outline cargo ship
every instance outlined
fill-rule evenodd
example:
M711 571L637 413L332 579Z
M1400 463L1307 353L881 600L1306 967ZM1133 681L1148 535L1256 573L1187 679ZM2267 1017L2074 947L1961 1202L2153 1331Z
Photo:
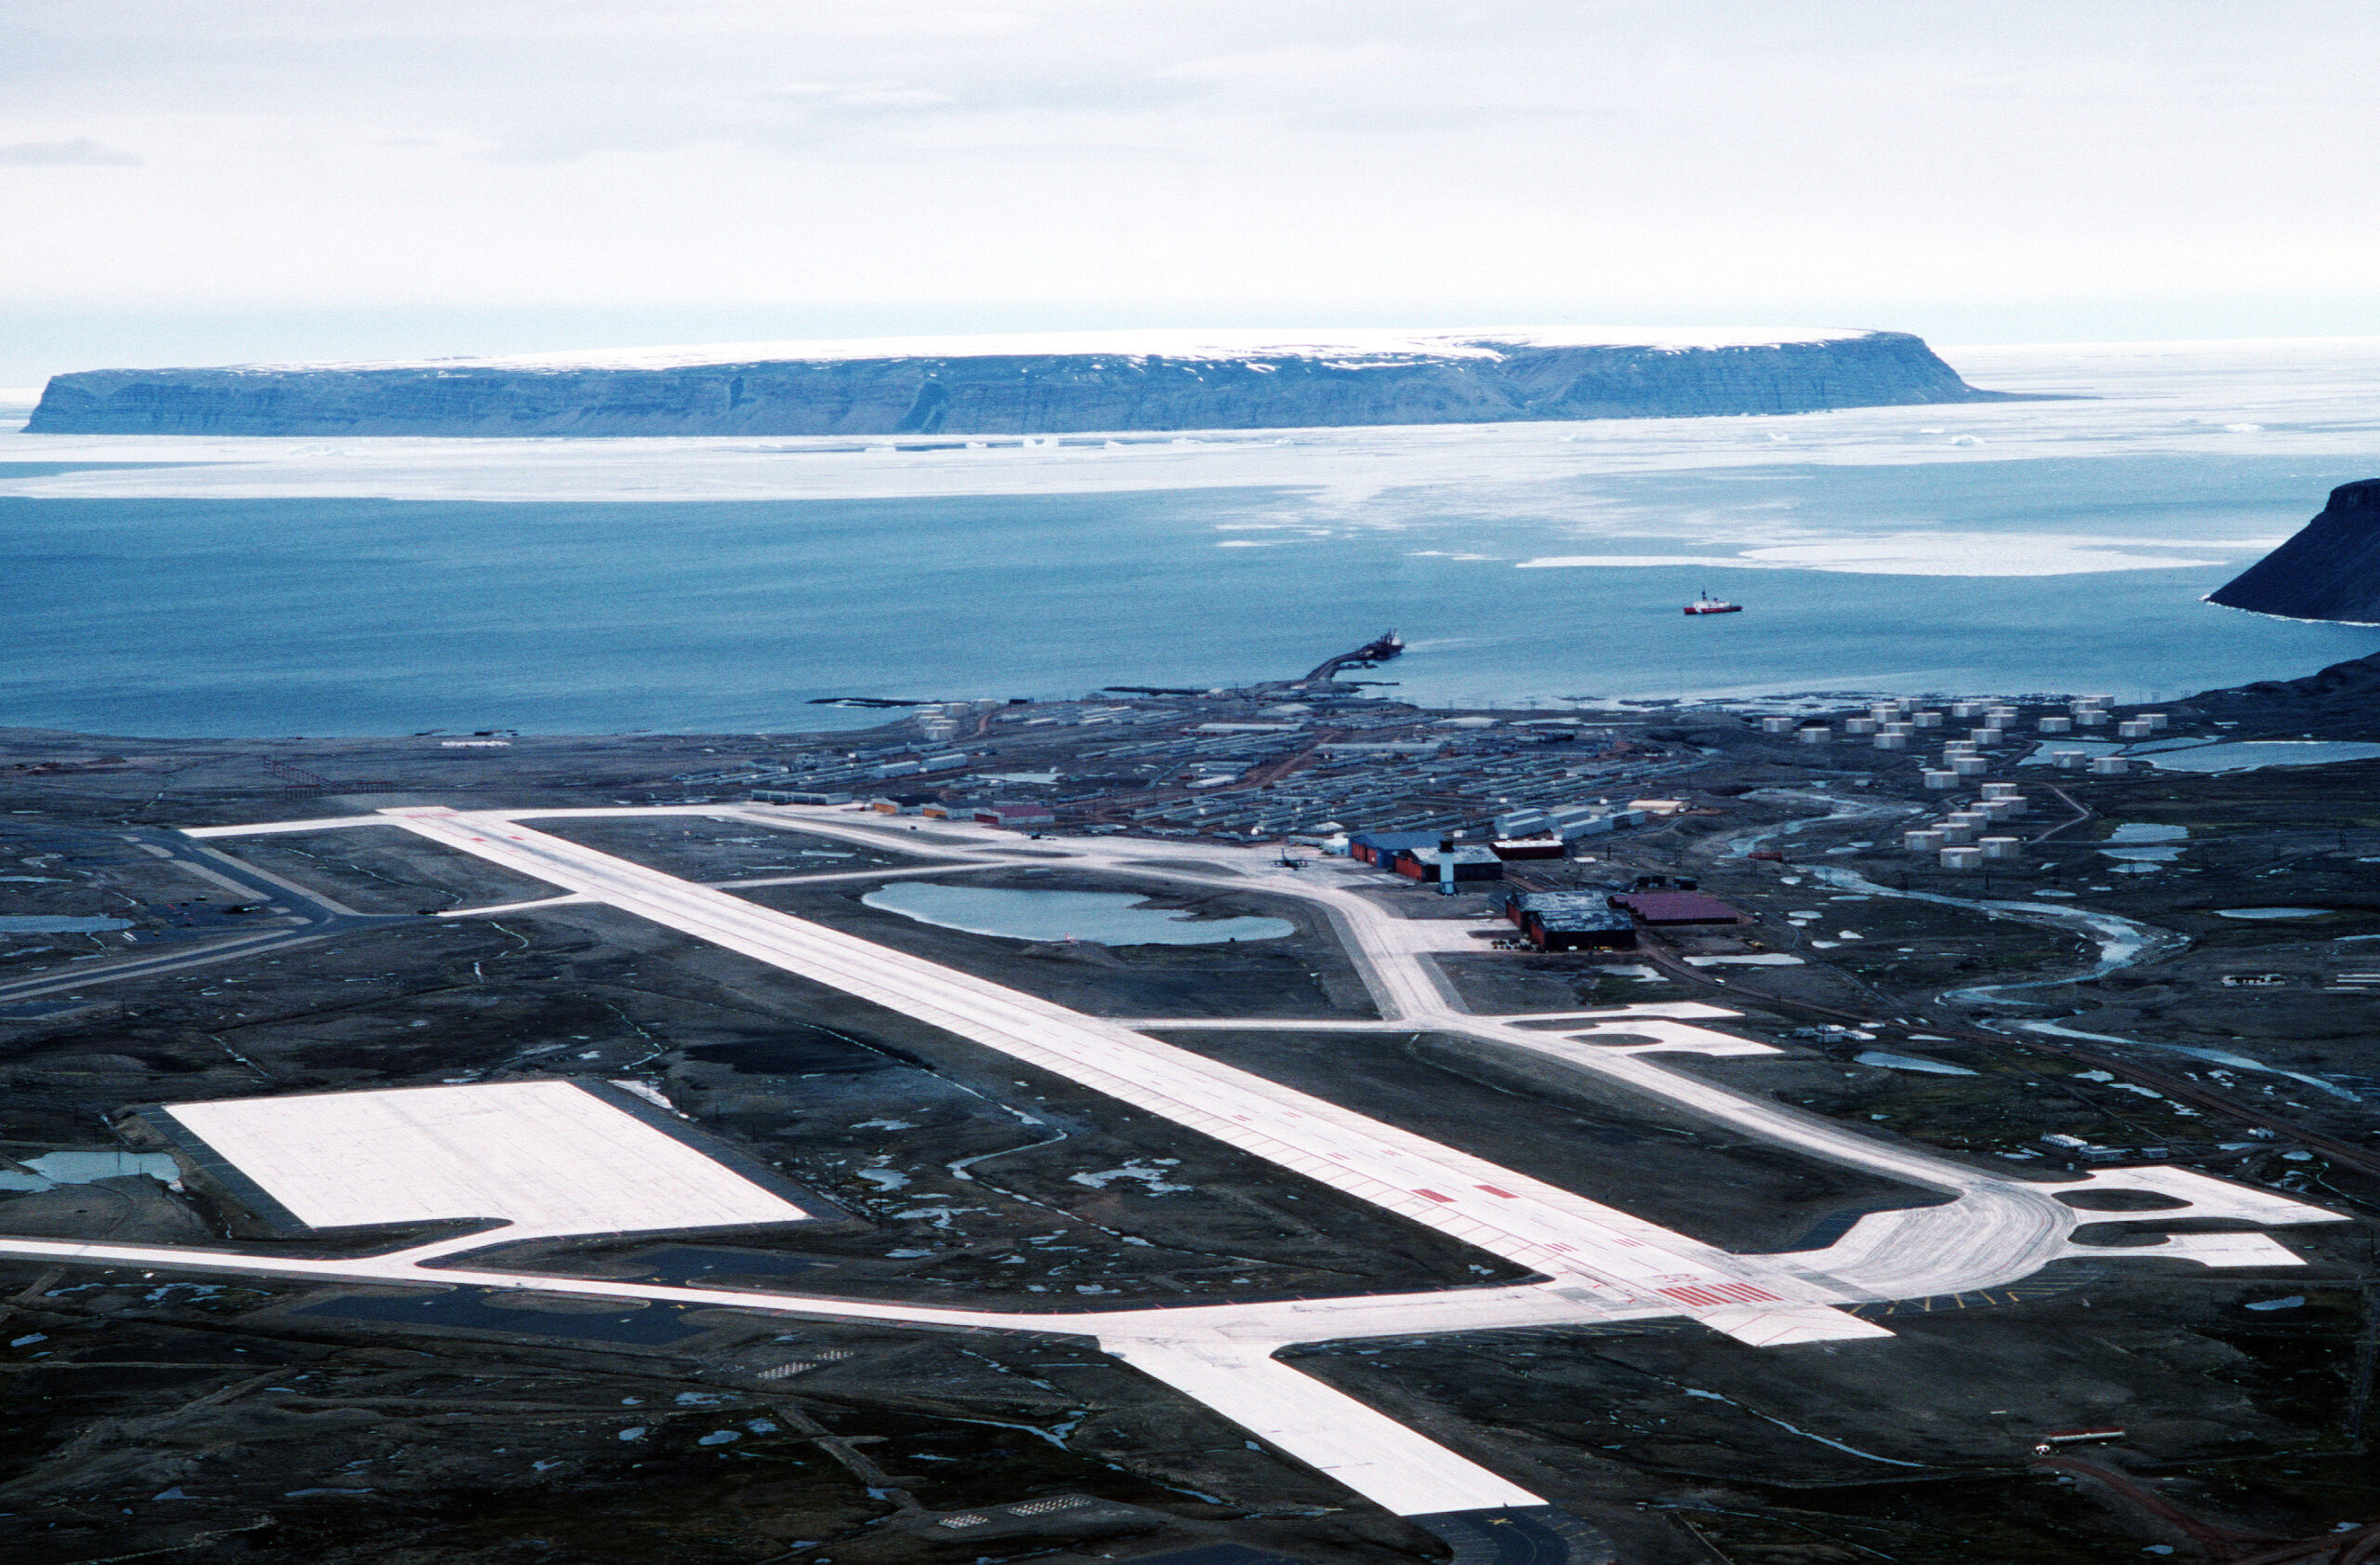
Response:
M1683 613L1688 616L1742 613L1742 604L1713 599L1705 590L1698 600L1684 606Z

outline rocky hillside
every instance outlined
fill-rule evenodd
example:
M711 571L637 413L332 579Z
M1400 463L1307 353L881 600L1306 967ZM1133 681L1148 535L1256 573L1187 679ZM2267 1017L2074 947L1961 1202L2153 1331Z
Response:
M1971 389L1915 335L1879 331L1821 332L1773 338L1728 333L1602 334L1558 328L1445 334L1097 333L1066 337L747 345L730 348L370 364L80 372L53 378L28 428L30 432L281 435L641 436L681 435L866 436L1233 429L1793 413L1844 407L1995 400L2001 394Z
M2296 680L2258 682L2242 686L2200 693L2181 704L2205 716L2235 723L2234 738L2309 736L2334 739L2380 739L2380 653L2332 665Z
M2326 508L2282 546L2208 597L2207 602L2286 617L2380 624L2380 478L2344 484L2332 491Z

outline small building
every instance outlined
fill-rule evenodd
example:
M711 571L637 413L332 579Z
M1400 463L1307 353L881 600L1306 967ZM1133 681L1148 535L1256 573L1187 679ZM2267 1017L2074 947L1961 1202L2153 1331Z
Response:
M1039 829L1054 826L1056 819L1054 811L1048 804L1033 802L998 802L975 807L973 817L977 823L1012 829Z
M1421 881L1436 882L1442 878L1441 862L1450 860L1451 879L1457 882L1501 880L1503 873L1502 861L1491 848L1479 845L1463 845L1444 849L1434 844L1426 848L1408 848L1398 851L1389 867L1397 873Z
M787 789L753 789L748 796L754 802L785 804L829 805L852 803L854 796L843 791Z
M925 807L938 802L938 796L932 793L880 794L869 800L868 808L879 814L891 815L918 815Z
M1411 849L1425 848L1435 849L1445 835L1438 831L1365 831L1350 834L1348 841L1348 854L1357 861L1388 869L1397 854Z
M1567 856L1567 846L1559 837L1549 834L1517 838L1499 838L1490 842L1490 847L1500 860L1561 859Z
M1630 914L1612 906L1608 892L1514 892L1505 894L1505 915L1539 951L1593 949L1633 949L1637 944L1634 923Z
M1654 927L1739 923L1750 921L1731 906L1699 891L1674 890L1649 890L1609 895L1609 905L1632 913L1644 924Z

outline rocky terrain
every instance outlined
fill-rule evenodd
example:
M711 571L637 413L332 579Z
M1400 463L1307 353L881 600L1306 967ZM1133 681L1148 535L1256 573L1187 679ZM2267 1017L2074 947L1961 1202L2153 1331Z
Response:
M2280 617L2367 624L2380 623L2380 478L2344 484L2333 490L2325 509L2280 548L2207 598L2212 603Z
M1629 340L1556 329L1464 335L1342 334L1316 341L1238 334L1102 334L1070 337L744 345L716 349L376 364L95 370L54 377L28 427L29 432L277 435L604 436L739 435L794 436L985 435L1796 413L1846 407L1995 400L2000 394L1969 387L1915 335L1865 330L1766 339L1724 334Z
M2188 706L2233 726L2236 737L2294 736L2360 739L2380 736L2380 653L2335 664L2296 680L2258 682L2242 686L2202 693L2188 699Z

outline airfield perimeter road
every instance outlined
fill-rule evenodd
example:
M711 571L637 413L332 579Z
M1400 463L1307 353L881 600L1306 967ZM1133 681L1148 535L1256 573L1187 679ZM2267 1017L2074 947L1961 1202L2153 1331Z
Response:
M562 816L700 815L826 834L977 864L1017 861L1013 836L973 829L937 831L931 841L866 825L847 813L728 805L504 812L412 807L339 820L193 829L192 837L374 824L405 829L892 1009L1132 1104L1544 1274L1545 1282L1428 1293L1056 1314L929 1309L804 1295L515 1275L440 1264L504 1237L477 1233L382 1256L311 1261L162 1247L0 1240L0 1256L363 1281L430 1281L696 1303L929 1325L1078 1333L1393 1511L1408 1516L1544 1504L1539 1497L1270 1357L1290 1343L1685 1315L1759 1346L1891 1334L1835 1306L1976 1291L2014 1281L2077 1248L2069 1236L2084 1218L2044 1186L2007 1180L1662 1069L1640 1055L1663 1051L1766 1053L1767 1046L1691 1024L1735 1014L1692 1002L1577 1014L1574 1029L1540 1030L1549 1016L1481 1017L1460 1011L1427 959L1448 935L1315 876L1261 865L1243 851L1103 840L1038 843L1086 867L1299 897L1326 908L1385 1019L1336 1026L1446 1031L1547 1055L1775 1142L1953 1195L1948 1204L1869 1214L1828 1249L1781 1255L1734 1255L1587 1199L1148 1037L1127 1023L1097 1018L527 828L521 820ZM2160 1216L2222 1216L2272 1225L2337 1220L2322 1210L2177 1169L2095 1170L2092 1187L2152 1190L2188 1203ZM2120 1253L2227 1266L2297 1265L2297 1257L2262 1233L2189 1234Z
M363 913L328 895L212 850L180 833L143 829L117 834L142 851L265 910L255 917L255 927L218 939L188 936L188 932L173 931L159 944L118 956L76 958L63 972L54 968L0 984L0 1007L73 991L99 984L154 975L194 966L254 956L374 925L411 922L406 915Z

